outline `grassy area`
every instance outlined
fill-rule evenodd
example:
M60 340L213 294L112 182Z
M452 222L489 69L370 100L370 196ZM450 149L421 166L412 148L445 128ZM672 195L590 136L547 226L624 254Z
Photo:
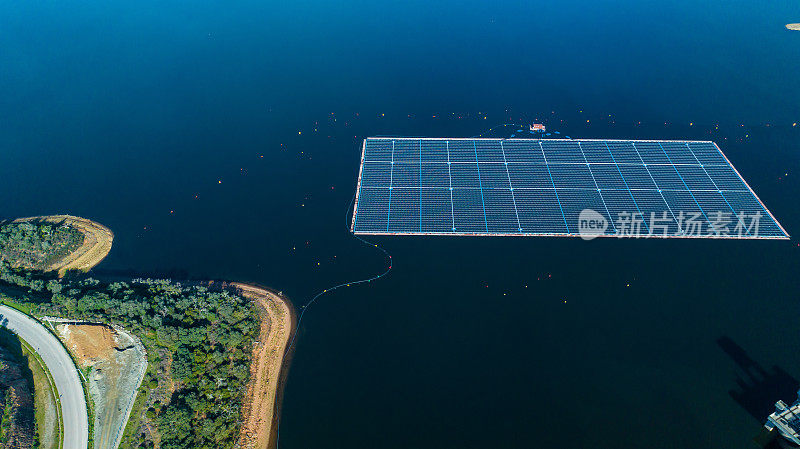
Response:
M147 400L147 394L146 387L142 386L137 393L136 398L132 407L130 416L123 433L119 447L122 449L132 448L137 447L137 433L142 423L142 419L145 413L144 407L145 408Z
M0 344L9 349L19 357L27 361L34 390L34 416L36 431L36 439L41 449L61 449L63 442L63 426L59 401L56 389L51 375L41 359L29 344L19 337L3 328L0 334Z
M27 315L31 316L33 315L32 308L30 305L18 303L12 300L7 296L0 293L0 304L2 304L17 310Z
M63 444L63 422L60 403L52 376L44 363L36 352L25 341L20 338L24 355L27 357L29 368L33 372L34 390L34 413L37 431L37 437L41 449L60 449ZM49 433L53 438L45 437Z

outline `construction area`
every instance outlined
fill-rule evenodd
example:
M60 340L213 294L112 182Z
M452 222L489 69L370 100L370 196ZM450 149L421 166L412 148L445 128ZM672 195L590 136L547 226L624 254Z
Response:
M94 408L94 449L115 449L119 444L147 366L147 360L145 351L139 340L121 329L101 324L93 324L61 322L56 327L59 336L85 373Z

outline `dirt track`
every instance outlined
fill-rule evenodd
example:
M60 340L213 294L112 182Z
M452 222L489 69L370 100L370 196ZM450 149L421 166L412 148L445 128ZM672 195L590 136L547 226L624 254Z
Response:
M278 408L276 401L278 397L281 372L287 346L292 330L292 315L288 304L277 295L265 289L243 283L232 283L233 287L240 289L243 296L254 300L258 306L261 319L261 328L258 340L254 348L250 382L246 396L243 402L244 420L240 445L243 449L264 449L275 445L274 435Z

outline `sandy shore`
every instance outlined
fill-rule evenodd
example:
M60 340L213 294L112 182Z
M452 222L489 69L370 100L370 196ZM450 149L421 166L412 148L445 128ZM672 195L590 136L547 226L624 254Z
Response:
M800 23L791 23L786 25L786 28L790 30L796 30L800 31Z
M250 383L243 403L244 419L240 447L244 449L263 449L276 447L276 425L279 414L282 377L286 371L285 358L286 347L293 331L294 319L290 306L278 295L266 289L254 285L232 282L231 286L239 290L243 296L254 300L258 306L261 319L261 330L254 349Z
M80 231L84 236L84 242L78 249L48 267L43 271L57 271L59 276L63 276L68 270L88 271L102 261L108 254L112 246L113 234L111 230L100 224L84 218L67 215L50 215L15 219L14 222L34 221L39 220L52 223L64 223Z

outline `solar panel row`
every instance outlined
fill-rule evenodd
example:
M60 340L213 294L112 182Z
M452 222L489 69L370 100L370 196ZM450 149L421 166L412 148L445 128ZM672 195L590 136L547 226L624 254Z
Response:
M601 235L652 235L665 237L787 238L787 235L713 142L577 140L369 138L364 141L352 231L357 234L547 235L558 236L584 235L587 230L581 214L590 209L606 224Z

